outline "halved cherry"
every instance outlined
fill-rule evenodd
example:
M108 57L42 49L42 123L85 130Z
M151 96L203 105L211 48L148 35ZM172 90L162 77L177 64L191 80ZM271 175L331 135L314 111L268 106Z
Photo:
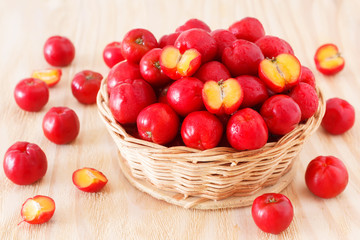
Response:
M298 84L301 71L301 65L298 59L294 55L284 53L286 54L281 54L276 57L271 59L267 58L261 61L259 67L259 74L260 78L264 81L268 88L274 92L279 93L290 88Z
M317 70L319 71L325 75L332 75L337 73L343 69L345 64L345 60L344 59L341 55L339 51L337 46L333 44L325 44L321 46L317 49L314 58Z
M36 197L30 198L27 199L22 206L21 213L23 220L24 221L31 224L41 224L46 222L50 220L54 213L55 209L55 203L53 199L49 197L40 195L37 195Z
M41 80L45 82L49 87L51 87L55 85L60 81L62 74L62 70L60 69L46 69L42 70L37 70L32 73L32 78L36 78Z
M163 50L160 56L160 64L161 68L166 75L172 79L176 80L182 77L192 76L201 65L201 54L195 49L189 49L185 51L185 52L181 54L180 50L172 46L166 46Z
M74 185L79 189L85 192L97 192L99 191L105 186L108 181L105 175L96 169L90 168L84 167L86 168L79 169L74 172L72 178Z
M230 78L224 81L222 80L217 82L212 80L205 82L202 92L203 101L206 108L210 113L217 114L231 114L235 112L239 107L243 99L243 91L239 83L236 79Z

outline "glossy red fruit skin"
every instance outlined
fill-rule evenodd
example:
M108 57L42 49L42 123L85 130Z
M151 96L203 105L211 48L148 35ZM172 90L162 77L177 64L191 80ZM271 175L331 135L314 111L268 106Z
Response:
M154 48L158 48L158 43L154 35L149 31L145 29L137 28L138 29L133 29L126 33L122 41L121 48L121 52L123 56L128 62L132 62L133 63L138 64L143 56L149 51Z
M314 88L315 90L316 86L316 82L315 77L312 71L308 68L304 66L301 66L301 74L299 78L299 82L303 82L308 84Z
M176 136L178 132L180 123L179 118L176 113L169 105L162 103L155 103L143 109L139 114L137 118L137 126L140 137L145 140L164 145L172 141Z
M348 174L347 170L345 166L341 160L335 157L331 156L318 156L309 163L306 170L305 175L305 181L307 186L312 193L319 197L324 198L331 198L335 197L344 191L348 183Z
M216 57L217 51L217 44L214 38L212 38L210 34L204 30L200 29L191 29L181 33L174 43L174 46L179 49L181 53L185 52L186 50L194 48L195 49L201 54L201 57L202 63L208 62L212 60Z
M264 146L268 139L268 129L263 119L258 112L249 108L245 108L238 111L230 117L227 125L226 132L227 137L228 141L232 147L238 150L249 150L258 149Z
M175 32L183 32L190 29L198 28L203 30L207 32L211 32L211 30L209 26L204 22L198 19L194 18L192 19L190 19L176 29Z
M162 49L158 48L154 48L145 54L142 58L140 62L140 72L142 76L142 78L154 87L160 87L165 85L171 81L172 81L163 71L160 66L160 62L159 61L162 50Z
M236 79L240 84L243 90L244 97L241 105L240 108L254 107L263 103L266 99L270 98L265 84L258 78L254 76L247 75L243 75L236 78Z
M115 119L121 124L127 124L136 123L137 118L140 111L151 104L156 103L156 96L154 91L150 85L146 81L142 79L137 79L133 80L129 79L115 86L110 93L109 104L110 109Z
M218 82L218 81L222 80L226 80L230 78L231 78L231 76L229 70L220 62L216 61L212 61L204 64L198 69L194 76L195 77L204 82L211 80Z
M176 40L180 34L182 32L174 32L176 33L172 33L167 35L163 35L159 40L159 47L162 48L163 48L168 45L174 45L174 44Z
M185 77L181 79L174 82L169 88L167 94L167 99L168 103L180 116L184 117L190 113L196 111L204 110L204 106L202 98L202 94L203 82L196 78L192 77Z
M282 39L274 36L267 35L257 40L255 43L261 50L265 58L273 58L282 53L286 53L294 55L294 52L292 48L289 43Z
M131 63L127 61L122 61L114 66L109 72L107 79L107 87L108 93L110 93L112 88L113 88L118 84L123 82L128 79L138 79L142 78L140 71L139 65Z
M233 42L232 46L224 49L222 57L222 62L228 69L233 76L248 75L258 75L258 68L260 63L264 58L264 57L259 47L253 43L245 40L237 40Z
M68 38L60 36L53 36L49 38L48 38L44 45L43 52L46 61L51 65L57 67L64 67L70 64L73 60L75 56L75 48L73 44Z
M336 135L342 134L351 129L355 122L355 112L354 108L351 104L344 100L339 98L332 98L327 100L326 105L326 111L321 124L324 129L331 134Z
M236 37L238 39L242 39L253 42L257 41L259 39L265 35L265 31L261 23L258 19L250 17L246 17L234 23L229 27L229 31L233 33Z
M200 150L204 150L216 147L219 143L222 137L223 133L223 128L222 124L218 118L210 113L206 111L197 111L189 114L184 120L182 124L181 130L181 134L183 141L187 147L195 148Z
M299 106L301 111L301 121L302 121L306 120L314 115L318 107L319 101L317 94L314 88L308 84L303 82L300 82L299 84L292 89L289 95Z
M35 112L39 111L45 106L48 101L49 97L49 92L48 87L46 83L38 79L34 78L27 78L20 81L16 86L14 90L14 97L17 104L20 108L26 111Z
M3 166L4 172L8 179L14 183L20 185L28 185L33 183L37 181L43 177L46 173L47 169L47 159L45 154L39 146L35 144L27 142L15 142L6 152L4 157Z
M277 135L284 135L296 128L301 119L301 111L299 106L291 97L282 94L278 94L271 97L264 102L260 110L261 115L265 121L270 133Z
M75 75L72 81L71 86L73 96L81 103L86 104L92 104L96 103L96 100L97 94L100 88L101 81L104 77L99 73L89 70L83 70Z
M118 42L114 41L116 42L112 42L107 45L106 46L103 51L103 59L106 65L110 68L111 68L118 63L124 60L125 58L122 56L121 51L121 42Z
M72 109L65 107L53 107L46 113L43 119L42 126L43 131L45 136L52 142L56 144L66 144L72 142L77 136L79 132L80 128L80 123L77 115Z
M224 50L226 47L230 47L234 41L238 40L237 39L234 34L233 35L230 31L223 29L218 29L213 31L209 34L216 40L218 49L216 59L221 60L222 55Z
M266 193L256 198L253 203L251 211L253 219L256 225L264 232L274 234L278 234L288 228L292 221L294 214L293 207L290 200L286 196L282 194L272 193Z

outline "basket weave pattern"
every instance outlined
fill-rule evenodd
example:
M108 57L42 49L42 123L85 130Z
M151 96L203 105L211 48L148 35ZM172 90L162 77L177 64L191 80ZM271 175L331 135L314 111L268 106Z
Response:
M325 103L321 92L318 88L319 106L315 115L289 133L282 137L278 142L268 143L260 149L248 151L240 151L227 147L218 147L203 151L182 146L167 147L132 137L124 129L113 117L108 105L109 98L106 86L106 79L103 79L97 98L99 113L107 128L116 143L121 154L127 162L133 177L146 180L159 189L182 194L186 197L191 196L214 200L219 200L234 196L247 196L252 195L263 188L275 184L285 173L290 170L305 141L319 126L325 111Z

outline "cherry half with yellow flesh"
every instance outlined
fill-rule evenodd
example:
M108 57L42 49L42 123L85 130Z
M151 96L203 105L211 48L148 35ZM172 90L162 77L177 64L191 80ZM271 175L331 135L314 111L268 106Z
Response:
M172 46L166 46L163 50L160 56L160 64L161 68L165 74L169 77L174 80L180 79L182 77L187 77L193 75L200 66L201 64L201 54L195 49L189 49L181 53L180 50Z
M41 224L46 222L50 220L52 217L54 213L55 209L55 203L53 199L49 197L40 195L35 196L35 197L27 199L22 206L21 213L23 220L24 221L31 224Z
M301 73L301 65L298 59L294 55L284 53L286 54L281 54L276 57L271 59L267 58L261 61L259 67L259 75L261 79L262 79L269 89L276 93L280 93L294 86L299 82L299 78Z
M49 86L47 87L51 87L55 85L60 81L62 74L62 70L60 69L46 69L42 70L37 70L33 72L31 77L39 79L46 83Z
M318 48L315 54L314 59L316 66L317 70L319 71L325 75L332 75L337 73L343 69L345 64L345 60L344 59L341 55L339 51L337 46L333 44L324 44Z
M229 115L235 112L240 106L243 99L243 91L239 82L236 79L230 78L224 81L222 80L217 82L212 80L205 83L202 91L202 95L205 107L210 113L217 114L224 114L224 113Z
M104 174L97 170L92 168L90 168L84 167L86 168L79 169L74 172L72 178L74 185L79 189L85 192L97 192L101 190L106 184L108 180Z

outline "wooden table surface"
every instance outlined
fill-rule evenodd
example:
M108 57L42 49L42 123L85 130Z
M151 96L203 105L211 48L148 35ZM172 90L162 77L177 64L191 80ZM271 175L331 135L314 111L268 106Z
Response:
M4 156L7 148L17 141L28 141L38 144L46 153L48 160L48 169L44 178L35 184L27 186L18 186L9 181L1 169L0 174L0 239L300 239L355 239L360 233L360 150L359 117L351 130L340 136L330 136L320 128L304 146L294 181L283 192L293 203L295 214L293 221L289 228L278 236L266 234L259 230L252 220L250 207L236 209L212 211L186 210L155 199L139 191L129 184L121 172L117 162L117 148L99 117L96 105L86 106L79 104L71 94L70 83L75 73L85 69L97 71L106 76L109 70L103 62L102 51L107 43L121 39L128 30L139 27L151 30L157 38L172 31L188 19L194 17L204 20L212 29L226 28L235 21L247 16L253 16L262 21L267 34L279 36L290 42L302 64L310 67L314 72L326 99L333 97L344 98L355 106L356 116L360 116L360 50L359 46L360 32L360 1L301 0L227 1L184 0L180 1L103 1L87 0L50 1L0 0L0 7L0 100L0 157ZM14 103L13 90L18 81L29 76L33 70L49 67L42 54L43 43L52 35L64 35L72 40L76 48L76 57L71 65L64 68L61 82L55 87L50 89L50 100L39 113L24 112ZM319 155L333 155L343 160L349 171L349 183L345 191L336 198L325 200L314 196L307 190L304 180L304 172L309 161ZM41 122L45 113L53 106L66 106L74 109L80 118L81 128L78 138L71 144L58 146L48 141L42 133ZM51 196L56 201L56 212L49 223L37 226L24 223L19 226L21 205L28 198L38 194ZM313 56L318 46L328 42L337 44L346 60L344 71L333 77L325 77L315 70ZM71 178L73 171L86 166L97 168L108 177L109 182L102 192L94 194L83 193L73 186Z

